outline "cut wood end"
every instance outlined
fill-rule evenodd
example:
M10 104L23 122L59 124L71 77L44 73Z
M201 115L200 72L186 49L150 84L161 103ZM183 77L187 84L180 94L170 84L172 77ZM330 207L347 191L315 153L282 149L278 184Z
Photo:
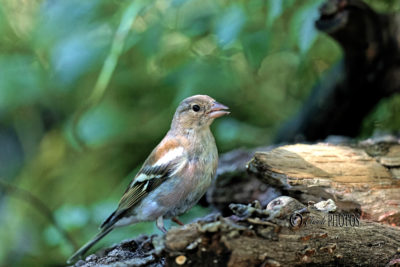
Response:
M249 164L250 171L271 176L271 174L284 175L290 178L291 182L298 184L298 180L304 180L299 183L311 183L306 179L313 179L317 178L321 180L325 179L333 182L348 183L362 183L373 184L374 186L386 186L393 183L393 179L391 173L384 167L371 157L362 149L326 144L307 145L303 144L298 144L280 147L267 152L257 152L252 160ZM288 179L286 184L290 185Z

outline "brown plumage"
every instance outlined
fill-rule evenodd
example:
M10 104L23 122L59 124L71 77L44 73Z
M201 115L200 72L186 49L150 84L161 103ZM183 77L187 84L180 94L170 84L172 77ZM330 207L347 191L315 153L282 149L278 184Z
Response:
M218 154L214 138L209 127L215 118L228 114L227 107L217 102L209 96L203 95L195 95L182 101L175 112L170 129L158 146L153 150L126 190L119 203L118 207L103 223L100 228L101 232L69 258L68 263L74 262L84 254L96 243L113 229L118 227L143 221L150 221L157 220L157 227L164 232L163 218L171 218L176 220L175 217L185 212L197 203L210 185L216 171L218 160Z

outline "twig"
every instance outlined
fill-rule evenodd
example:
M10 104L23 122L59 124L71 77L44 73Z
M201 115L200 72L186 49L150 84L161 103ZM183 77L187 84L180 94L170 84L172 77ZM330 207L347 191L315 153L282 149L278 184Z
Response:
M77 132L77 127L79 120L84 112L101 101L103 97L118 62L118 60L123 51L123 47L127 36L135 19L144 7L152 4L152 1L136 0L130 3L123 14L118 28L114 36L110 51L106 59L105 60L98 78L92 92L85 105L80 110L76 112L73 121L72 130L74 138L80 146L84 148L85 144L81 141Z

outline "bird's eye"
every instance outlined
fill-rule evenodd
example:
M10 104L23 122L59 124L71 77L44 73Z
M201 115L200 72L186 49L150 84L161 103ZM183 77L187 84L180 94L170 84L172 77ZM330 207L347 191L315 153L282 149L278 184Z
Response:
M198 112L200 110L200 106L198 105L193 105L192 108L193 111Z

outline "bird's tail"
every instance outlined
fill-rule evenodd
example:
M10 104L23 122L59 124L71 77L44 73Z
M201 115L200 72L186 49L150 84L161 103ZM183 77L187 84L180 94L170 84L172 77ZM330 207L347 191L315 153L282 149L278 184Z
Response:
M77 251L67 260L67 264L71 264L82 258L81 257L91 248L91 247L99 241L106 235L114 229L111 227L103 229L100 232L82 247Z

